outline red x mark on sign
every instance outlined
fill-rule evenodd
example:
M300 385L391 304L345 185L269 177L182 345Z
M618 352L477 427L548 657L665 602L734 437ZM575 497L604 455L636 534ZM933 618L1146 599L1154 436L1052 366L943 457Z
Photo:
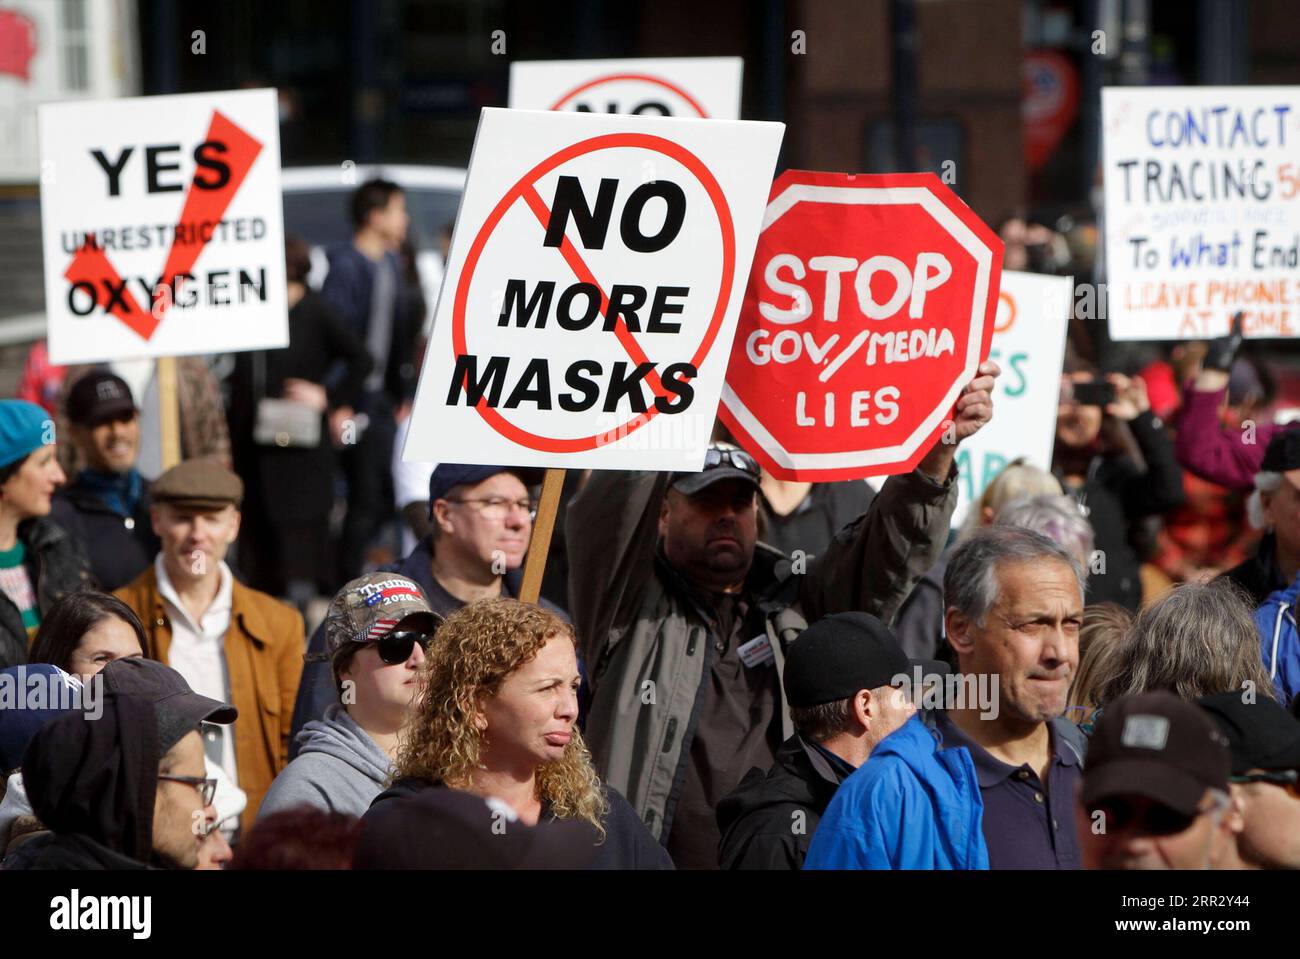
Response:
M671 157L692 174L704 189L716 215L722 253L717 298L701 340L689 361L698 370L712 348L721 328L731 294L735 268L735 244L734 221L720 185L704 163L682 145L651 134L621 133L599 136L573 144L538 163L496 204L473 240L457 285L451 319L453 348L457 357L469 353L466 333L469 291L483 249L510 206L522 200L545 230L552 215L535 186L542 177L572 159L604 149L636 148ZM555 453L571 453L593 449L609 441L610 434L627 435L650 422L659 412L657 405L635 415L616 430L575 438L560 438L535 434L508 421L500 412L481 398L475 407L490 427L506 438L529 448ZM561 242L559 252L576 277L600 291L599 315L606 317L610 308L609 296L567 236ZM638 365L651 362L621 316L614 325L614 335L629 358ZM655 396L667 396L659 376L653 371L645 378Z
M221 220L264 145L215 109L205 140L224 146L224 158L231 171L225 184L214 189L204 188L193 179L189 185L165 265L154 290L153 302L148 310L140 307L104 251L89 241L75 254L64 275L70 283L88 283L93 287L102 285L111 295L105 309L146 341L151 338L175 297L175 285L179 276L190 273L211 238L196 240L200 226ZM164 288L171 290L171 295L164 294Z

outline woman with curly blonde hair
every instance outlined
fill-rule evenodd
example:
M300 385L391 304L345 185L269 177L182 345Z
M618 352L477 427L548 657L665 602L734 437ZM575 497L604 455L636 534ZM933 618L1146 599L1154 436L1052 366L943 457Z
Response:
M472 602L454 613L440 626L422 668L423 688L400 739L393 785L374 801L415 794L431 788L453 788L504 802L528 826L552 819L589 821L601 836L592 868L672 868L671 861L622 796L599 781L577 723L579 677L575 636L569 623L542 607L504 598Z

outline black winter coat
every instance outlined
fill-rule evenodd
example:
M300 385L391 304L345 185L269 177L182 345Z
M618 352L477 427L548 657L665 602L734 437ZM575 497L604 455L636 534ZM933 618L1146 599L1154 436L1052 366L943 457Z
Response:
M1288 588L1290 584L1278 569L1275 558L1276 552L1276 536L1271 531L1262 537L1254 554L1237 566L1222 573L1217 579L1229 580L1252 596L1254 606L1262 605L1269 595L1276 590Z
M65 594L81 587L94 585L85 551L79 542L56 522L46 517L38 517L19 523L18 534L26 549L26 567L36 595L39 612L44 617L55 602ZM0 668L27 663L29 645L27 631L23 624L21 612L8 596L0 591Z
M6 870L52 870L63 871L110 870L145 870L152 867L120 854L85 836L77 834L59 834L46 831L23 840L13 848L0 867Z
M751 768L734 791L719 802L716 815L722 837L719 850L720 869L798 870L802 868L814 831L840 784L823 758L806 746L797 734L782 744L770 769Z
M91 572L101 589L110 592L130 583L151 564L160 547L159 541L152 528L149 497L147 492L140 499L132 515L125 516L108 506L96 493L80 484L81 473L72 483L54 495L51 518L62 527L81 545L88 555Z
M322 440L318 448L282 448L255 444L252 439L258 401L264 397L281 398L286 378L295 378L324 385L336 363L342 365L345 373L339 384L327 390L330 409L359 404L363 382L372 364L363 344L322 296L309 290L289 313L290 344L286 349L237 353L231 384L229 422L235 468L247 484L245 512L257 511L277 525L287 526L326 521L333 506L335 454L329 437L326 413L322 413ZM259 384L256 365L264 363L264 376Z
M670 870L674 868L671 858L641 822L626 799L614 789L606 786L605 790L609 811L603 824L606 832L605 840L599 845L596 857L588 868L594 870ZM449 788L423 779L403 777L374 799L371 807L389 798L415 795L426 789ZM549 810L544 803L543 816L549 815Z

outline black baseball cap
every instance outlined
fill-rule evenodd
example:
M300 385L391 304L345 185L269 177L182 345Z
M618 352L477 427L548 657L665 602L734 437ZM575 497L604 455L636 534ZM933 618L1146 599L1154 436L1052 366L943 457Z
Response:
M592 863L598 850L598 833L586 820L544 820L533 826L525 825L501 800L486 800L465 791L444 787L432 787L415 794L385 799L376 803L364 814L353 858L353 869L583 869Z
M446 498L447 493L456 486L476 484L500 473L507 472L517 476L525 486L531 487L540 484L545 476L542 469L505 466L458 464L442 464L438 465L430 476L429 491L430 515L432 515L432 504L435 500Z
M1300 429L1292 427L1285 429L1273 436L1266 448L1260 471L1284 473L1300 469Z
M758 490L761 476L760 468L756 460L744 450L729 443L713 443L707 449L703 469L698 472L674 472L670 480L670 486L685 495L691 496L718 482L731 479L744 481Z
M131 695L149 701L156 708L160 737L160 749L164 752L189 731L198 729L201 722L223 725L233 723L238 715L235 707L194 692L180 673L167 665L142 657L129 657L110 661L99 673L106 692Z
M1240 690L1203 697L1196 703L1212 716L1227 739L1231 755L1231 771L1233 775L1241 775L1255 769L1267 771L1300 769L1300 722L1275 701L1264 695L1251 702L1244 702Z
M92 371L81 377L71 386L66 403L67 416L71 422L83 426L91 427L116 419L135 415L138 411L128 384L120 377L108 371Z
M921 667L923 675L948 674L948 665L935 661L909 659L890 629L876 616L862 612L845 612L824 617L811 625L793 642L786 656L783 680L787 701L792 707L805 708L850 698L859 691L892 685L897 676L912 678L916 667Z
M1142 796L1187 816L1194 816L1207 789L1227 790L1231 759L1227 739L1206 711L1167 692L1160 691L1124 697L1105 707L1090 739L1081 795L1085 808L1092 809L1106 799L1118 796Z

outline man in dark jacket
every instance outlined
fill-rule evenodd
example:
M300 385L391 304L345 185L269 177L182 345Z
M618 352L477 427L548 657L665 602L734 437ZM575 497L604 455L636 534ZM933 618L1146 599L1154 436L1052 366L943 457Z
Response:
M992 415L991 391L999 368L988 362L962 390L951 427L909 474L889 477L868 512L849 525L809 564L756 541L758 465L745 451L717 443L709 449L702 473L594 471L567 513L571 608L594 688L585 733L601 778L625 795L648 828L663 842L679 868L716 868L719 840L716 807L752 766L771 766L781 743L793 735L780 680L788 645L813 619L855 609L890 621L918 578L939 558L956 498L954 458L958 442L976 432Z
M528 488L540 481L539 471L496 466L441 464L430 477L429 499L434 533L420 541L408 556L388 569L418 583L434 613L444 618L470 601L501 596L517 598L522 578L522 565L532 529L532 502ZM325 656L326 637L323 623L312 637L293 716L291 758L297 754L297 733L307 722L322 719L327 708L339 699ZM567 613L542 598L541 605L568 619Z
M404 191L396 184L379 178L363 183L352 196L350 210L354 232L352 242L329 250L329 271L320 291L358 338L364 342L373 364L356 408L356 438L344 437L343 465L348 484L348 510L338 548L339 581L349 581L361 573L365 546L376 528L392 511L391 455L396 424L395 412L413 396L417 373L413 357L421 319L398 258L409 224Z
M192 828L210 802L216 781L207 779L199 723L208 719L227 723L234 718L234 708L191 692L179 692L154 706L145 696L113 692L104 695L101 713L70 712L46 724L32 739L23 762L23 783L34 812L49 831L20 842L5 859L4 869L139 869L152 867L192 870L198 862L203 833Z
M717 816L722 838L718 860L722 869L802 869L814 831L841 782L866 761L875 745L896 729L909 714L890 707L888 700L912 685L914 666L933 675L939 664L909 661L890 630L875 616L850 611L823 618L806 629L788 652L783 682L796 734L783 743L770 770L752 768L734 791L719 803Z
M160 546L149 518L148 484L136 468L139 445L139 411L126 381L109 371L93 370L71 386L66 411L72 440L86 465L65 488L55 494L51 516L83 545L88 555L92 573L103 589L109 592L129 583L147 567Z
M1260 471L1255 474L1256 492L1250 504L1252 522L1267 529L1254 554L1239 565L1224 572L1221 577L1230 580L1250 594L1256 605L1263 604L1271 593L1290 587L1300 570L1300 431L1288 430L1276 434L1266 448Z

